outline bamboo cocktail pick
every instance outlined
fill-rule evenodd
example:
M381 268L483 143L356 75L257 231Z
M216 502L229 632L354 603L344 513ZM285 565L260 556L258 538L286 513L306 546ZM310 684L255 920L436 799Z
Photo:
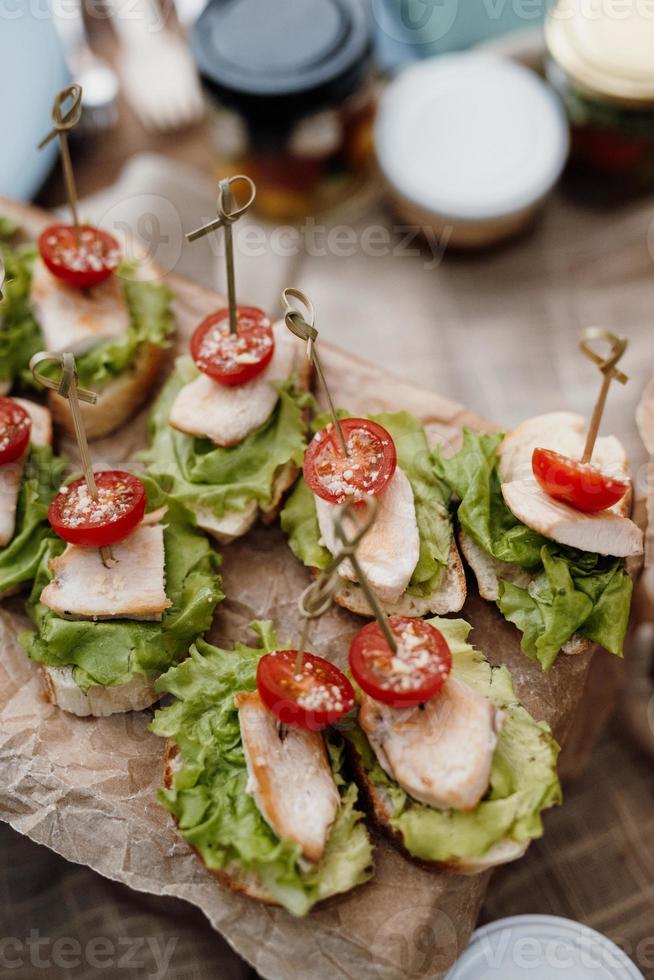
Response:
M298 603L303 625L295 668L298 674L301 669L307 640L310 621L323 615L330 606L341 584L339 569L343 562L349 559L358 581L391 650L396 653L397 645L386 614L359 563L356 552L362 540L373 525L376 518L378 506L377 501L373 498L366 504L366 520L361 524L354 515L359 513L352 504L346 504L339 508L335 518L335 526L336 534L341 546L318 577L302 594ZM349 537L345 525L346 521L352 527L353 532Z
M313 364L326 397L333 424L337 432L342 451L345 456L349 456L348 450L341 425L337 415L334 403L326 381L321 362L316 347L318 332L315 326L316 315L313 304L306 294L297 288L287 287L282 294L282 303L285 313L285 323L289 330L297 337L307 343L307 358ZM304 312L293 305L291 300L295 300L304 308Z
M629 380L627 376L617 369L617 364L626 351L628 343L627 339L601 329L592 327L585 330L580 343L580 350L598 366L603 375L602 383L596 404L591 419L581 462L585 464L590 463L598 434L611 382L615 380L624 385ZM608 356L604 357L595 351L592 345L599 341L610 345Z
M237 308L234 265L234 251L232 225L248 211L256 197L256 187L253 181L247 175L236 175L220 181L218 187L217 210L218 218L191 232L186 234L187 241L192 242L219 228L223 228L225 233L225 254L227 281L230 333L237 333ZM235 200L233 190L234 185L240 182L246 184L249 190L249 198L239 205Z
M97 393L79 387L74 355L70 353L59 354L50 352L39 352L32 357L29 366L34 378L40 385L55 391L69 401L80 457L83 473L89 493L93 500L97 501L99 496L94 476L85 429L79 404L80 400L93 405L97 403ZM43 373L38 369L46 365L50 366L55 365L61 367L61 376L59 381ZM112 550L108 545L99 549L103 564L108 568L113 560Z
M72 214L76 237L79 241L79 224L76 188L68 144L68 132L74 128L79 122L82 114L82 87L75 83L60 91L55 98L52 111L53 128L38 145L38 149L42 149L55 137L59 137L62 164L68 200Z

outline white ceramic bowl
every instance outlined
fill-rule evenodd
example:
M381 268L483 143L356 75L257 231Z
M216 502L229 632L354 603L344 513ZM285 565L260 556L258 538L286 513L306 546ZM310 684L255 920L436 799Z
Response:
M644 980L643 975L620 948L603 935L580 923L564 918L545 915L524 915L501 919L475 931L468 948L447 975L445 980L559 980Z
M461 247L485 247L518 232L530 221L558 180L567 159L569 146L567 121L557 97L535 72L509 59L479 51L433 58L410 67L392 82L382 97L374 133L378 162L398 211L406 220L442 235L447 231L450 245Z

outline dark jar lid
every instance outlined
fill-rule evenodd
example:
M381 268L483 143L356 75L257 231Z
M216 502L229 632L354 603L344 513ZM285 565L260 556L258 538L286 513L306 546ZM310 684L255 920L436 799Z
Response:
M220 99L251 117L265 114L298 116L326 105L338 103L357 89L365 72L370 44L370 27L363 0L212 0L196 22L192 35L192 48L200 71L206 83Z

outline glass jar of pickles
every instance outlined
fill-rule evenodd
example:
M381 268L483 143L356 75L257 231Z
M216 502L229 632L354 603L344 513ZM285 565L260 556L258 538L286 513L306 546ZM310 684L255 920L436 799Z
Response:
M558 0L549 15L546 24L546 39L549 56L548 79L559 93L566 107L571 129L571 160L576 169L613 184L622 191L641 191L654 187L654 7L635 0Z
M370 29L364 5L358 0L212 0L193 27L192 47L212 104L212 134L220 177L233 172L245 172L257 183L256 209L265 217L275 221L296 220L334 208L362 191L373 171L372 128L374 109L369 63Z

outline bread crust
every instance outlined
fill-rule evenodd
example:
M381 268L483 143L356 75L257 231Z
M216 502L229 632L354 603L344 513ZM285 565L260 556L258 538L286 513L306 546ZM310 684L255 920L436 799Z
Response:
M385 605L385 611L390 615L400 615L420 617L430 614L441 615L460 611L464 604L467 591L465 573L457 545L453 534L448 565L439 586L431 595L424 598L411 596L406 592L395 605ZM368 616L373 615L359 586L355 583L348 582L335 594L334 601L340 606L357 615Z
M239 868L234 868L231 872L225 869L218 870L206 868L208 872L222 884L231 890L271 906L280 906L279 902L259 885L253 877L248 878L241 874ZM168 738L165 744L163 762L163 782L166 789L172 788L176 759L179 754L179 748L173 739ZM199 860L206 866L199 851L189 844Z
M97 685L93 687L86 693L77 687L72 679L72 667L56 668L40 665L40 674L46 700L60 709L78 717L102 717L146 709L160 700L161 695L155 691L153 679L142 675L135 675L128 684L104 687Z
M110 381L98 390L98 401L96 405L79 403L88 439L95 440L108 435L124 425L150 397L164 367L170 360L169 349L147 342L140 345L133 366ZM54 421L69 436L74 438L75 432L69 402L55 391L49 391L48 402Z

